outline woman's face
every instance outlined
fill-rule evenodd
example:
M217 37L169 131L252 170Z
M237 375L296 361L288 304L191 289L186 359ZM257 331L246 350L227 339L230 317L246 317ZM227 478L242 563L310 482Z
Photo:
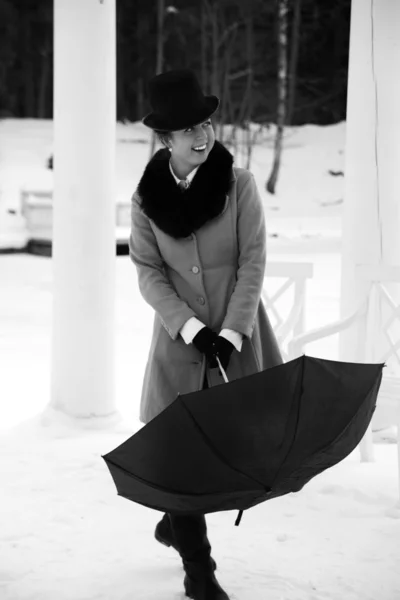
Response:
M177 176L184 178L194 169L206 161L215 141L215 136L211 120L209 119L200 124L186 129L173 132L171 134L170 144L172 165Z

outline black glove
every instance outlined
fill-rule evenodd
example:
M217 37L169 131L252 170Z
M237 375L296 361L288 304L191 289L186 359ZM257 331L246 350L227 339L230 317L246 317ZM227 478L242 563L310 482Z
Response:
M221 336L217 336L214 342L213 347L213 352L214 356L218 356L219 359L224 370L226 370L229 364L230 358L232 353L235 348L233 344L225 338Z
M214 368L218 366L214 356L213 349L213 343L218 337L216 333L207 327L203 327L192 340L193 345L200 351L198 352L204 353L208 362L210 367Z

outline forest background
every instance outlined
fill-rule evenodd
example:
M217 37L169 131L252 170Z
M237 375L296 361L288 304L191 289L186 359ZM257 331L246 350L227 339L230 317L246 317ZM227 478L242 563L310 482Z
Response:
M221 107L217 118L219 122L244 126L251 121L263 125L277 121L279 98L279 72L285 69L287 88L284 122L288 125L311 123L325 125L345 120L351 0L226 0L177 0L171 4L166 0L117 0L117 120L133 122L139 120L149 109L146 99L146 82L157 72L177 68L189 68L195 71L206 93L215 94L221 98ZM53 0L0 0L0 117L51 119L53 110Z

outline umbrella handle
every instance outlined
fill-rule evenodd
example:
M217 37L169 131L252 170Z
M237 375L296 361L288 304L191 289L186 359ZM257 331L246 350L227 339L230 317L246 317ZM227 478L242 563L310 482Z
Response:
M227 383L230 381L228 379L225 371L221 364L220 360L219 359L217 355L216 357L215 357L218 363L220 371L221 371L223 378L226 384Z

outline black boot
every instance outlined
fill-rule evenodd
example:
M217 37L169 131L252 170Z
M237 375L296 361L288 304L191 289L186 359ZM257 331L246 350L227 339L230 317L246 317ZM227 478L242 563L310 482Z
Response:
M169 514L165 513L162 518L157 525L155 531L154 535L156 540L162 544L168 547L173 547L178 553L179 551L177 545L172 532L171 524ZM217 570L217 566L215 561L212 557L211 560L213 570Z
M170 514L171 526L178 550L182 559L185 572L184 585L186 595L194 600L229 600L228 596L220 586L215 576L211 556L211 547L207 535L207 529L204 515L177 515Z
M156 540L162 544L168 547L172 546L176 550L178 551L172 532L171 527L170 521L168 513L165 513L161 519L156 526L154 535Z
M184 562L185 573L184 585L186 596L194 600L230 600L228 595L222 588L216 578L211 566L198 563L194 563Z

